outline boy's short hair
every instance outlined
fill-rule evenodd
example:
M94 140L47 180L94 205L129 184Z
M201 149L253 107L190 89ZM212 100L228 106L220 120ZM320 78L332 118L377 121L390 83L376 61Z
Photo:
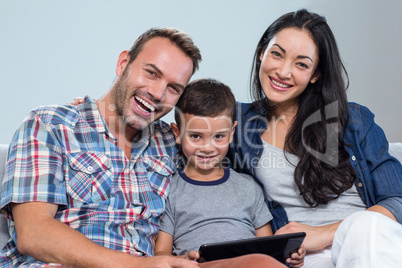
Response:
M187 85L175 108L175 121L179 128L181 127L181 118L184 113L206 117L214 117L225 114L229 116L234 123L236 115L236 100L230 88L221 82L213 79L199 79L191 82Z

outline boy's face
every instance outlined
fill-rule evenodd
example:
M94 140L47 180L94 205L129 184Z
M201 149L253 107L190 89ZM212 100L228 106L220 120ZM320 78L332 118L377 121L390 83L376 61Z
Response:
M181 144L183 153L187 159L187 166L186 170L189 170L201 172L220 167L221 161L226 155L229 145L232 140L235 128L237 122L232 123L231 118L225 115L214 117L202 117L184 113L181 121L182 123L181 129L179 130L176 124L171 124L178 144Z

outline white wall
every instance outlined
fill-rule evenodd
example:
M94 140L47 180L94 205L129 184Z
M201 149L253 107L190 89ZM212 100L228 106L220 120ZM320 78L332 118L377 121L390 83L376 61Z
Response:
M172 26L189 33L200 48L203 55L203 61L194 78L209 77L218 79L230 86L239 100L248 101L248 82L253 52L260 36L271 22L284 13L304 7L325 16L334 32L351 79L349 99L368 106L376 115L376 120L384 129L390 141L402 141L402 126L400 116L402 112L402 94L399 70L402 65L402 36L400 32L402 17L398 14L402 8L402 0L339 0L335 1L313 0L272 1L264 0L233 1L227 0L180 1L176 0L130 1L116 0L112 1L100 0L95 1L77 0L64 1L58 0L0 0L0 67L1 113L0 143L8 143L16 129L29 110L39 105L71 102L74 97L88 94L95 98L99 97L108 90L115 76L114 69L118 54L129 47L137 36L152 26ZM165 121L173 121L172 115L168 115Z

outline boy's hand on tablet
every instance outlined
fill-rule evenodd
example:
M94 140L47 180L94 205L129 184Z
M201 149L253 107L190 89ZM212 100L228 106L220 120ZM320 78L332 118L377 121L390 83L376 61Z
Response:
M191 260L195 260L194 261L200 258L200 254L196 251L191 251L186 255L185 259Z
M302 244L301 246L298 250L298 251L291 254L290 258L287 258L286 261L290 266L291 267L302 267L304 264L304 258L306 254L306 250L304 246Z

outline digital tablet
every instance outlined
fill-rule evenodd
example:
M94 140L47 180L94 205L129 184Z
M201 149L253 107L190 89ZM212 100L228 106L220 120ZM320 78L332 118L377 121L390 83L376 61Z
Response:
M248 254L259 253L270 255L284 264L286 259L290 256L290 254L298 250L307 234L304 232L297 232L299 233L294 233L279 235L246 239L225 242L205 244L201 245L199 249L200 257L199 262L203 262L236 257Z

